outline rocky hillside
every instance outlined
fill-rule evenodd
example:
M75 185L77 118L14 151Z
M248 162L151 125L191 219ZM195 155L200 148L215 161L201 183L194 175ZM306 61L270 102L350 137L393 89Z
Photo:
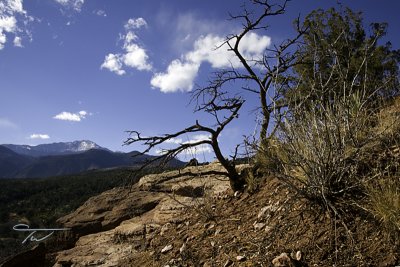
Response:
M46 266L243 266L395 266L400 264L400 245L380 230L379 223L365 214L349 210L347 218L334 218L305 200L301 199L284 184L272 177L263 177L262 185L253 193L234 194L230 190L228 181L224 177L216 175L212 172L222 170L218 163L200 167L188 167L183 170L145 176L135 185L130 188L115 188L90 199L73 213L59 219L59 224L72 230L51 238L46 243L46 250L37 248L35 257L45 256ZM18 258L25 259L31 257L25 255ZM241 170L247 165L240 165Z

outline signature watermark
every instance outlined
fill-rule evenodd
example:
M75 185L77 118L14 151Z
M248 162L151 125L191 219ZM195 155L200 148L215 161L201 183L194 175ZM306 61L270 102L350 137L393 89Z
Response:
M18 224L14 226L13 225L13 230L21 232L30 232L30 233L22 242L22 244L26 243L27 241L36 242L40 242L50 237L54 232L59 231L66 231L71 229L69 228L64 228L44 229L32 229L26 224ZM34 235L37 233L42 233L44 232L45 233L50 232L50 233L46 235L39 238L35 237Z

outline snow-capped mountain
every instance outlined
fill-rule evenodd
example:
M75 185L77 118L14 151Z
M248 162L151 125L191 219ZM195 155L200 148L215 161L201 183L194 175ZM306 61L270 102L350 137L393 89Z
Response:
M118 152L114 152L102 147L91 141L84 140L72 142L47 144L35 146L23 145L0 145L0 178L33 178L46 177L75 174L95 169L120 168L136 168L141 166L150 159L154 159L155 156L147 155L141 155L138 151L133 151L128 153ZM185 163L175 159L168 164L172 167L181 167Z
M87 151L92 149L107 150L108 152L108 149L102 147L91 141L87 140L80 140L82 141L67 142L63 142L47 144L43 144L35 146L25 145L18 145L8 144L2 145L19 154L37 157L55 155L62 155L73 154Z

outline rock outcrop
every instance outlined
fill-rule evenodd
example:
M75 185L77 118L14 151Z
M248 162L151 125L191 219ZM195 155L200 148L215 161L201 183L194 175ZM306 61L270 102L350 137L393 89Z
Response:
M208 173L222 170L220 164L211 164L200 168L194 166L180 170L159 174L148 175L140 179L138 183L129 188L115 188L90 199L74 212L58 220L63 227L72 229L69 234L77 238L75 245L71 248L57 253L55 266L120 266L119 262L145 248L151 241L153 236L168 230L168 224L175 223L180 223L180 215L186 208L193 208L204 201L204 196L211 197L220 194L229 190L229 182L226 177ZM167 248L164 253L168 253Z

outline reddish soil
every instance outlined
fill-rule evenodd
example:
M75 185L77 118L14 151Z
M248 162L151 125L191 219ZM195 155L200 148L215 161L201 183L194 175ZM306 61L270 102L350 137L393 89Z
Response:
M186 211L177 223L165 226L162 234L158 233L142 247L140 252L124 262L126 266L262 266L272 266L272 260L284 252L292 256L301 251L301 260L289 266L400 266L400 246L398 240L386 234L380 224L360 209L344 210L344 218L336 218L314 203L298 197L277 179L270 178L253 194L245 193L237 197L226 194L212 198L206 198L205 204L198 208ZM168 245L174 246L170 251L162 253L161 250ZM181 248L184 243L186 248Z

